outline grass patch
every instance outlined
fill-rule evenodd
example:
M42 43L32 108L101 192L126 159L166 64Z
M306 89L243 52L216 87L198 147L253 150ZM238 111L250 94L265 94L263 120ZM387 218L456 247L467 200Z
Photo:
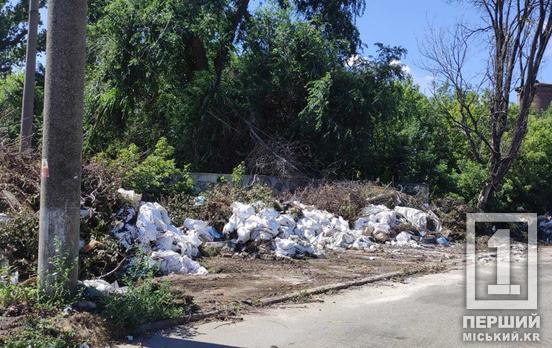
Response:
M70 331L68 332L55 327L50 319L43 319L34 317L28 319L22 328L15 334L7 338L2 344L4 347L11 348L45 347L52 348L56 348L73 347L78 345L75 333Z
M183 308L175 304L174 297L166 283L156 283L150 278L145 278L140 284L128 288L127 292L123 294L115 294L104 298L102 303L103 309L101 313L115 329L132 329L140 325L158 320L174 318L182 316L184 312Z

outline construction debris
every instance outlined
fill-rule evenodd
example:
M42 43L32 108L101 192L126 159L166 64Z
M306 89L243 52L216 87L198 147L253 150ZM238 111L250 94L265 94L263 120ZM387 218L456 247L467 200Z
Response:
M193 274L204 274L208 272L191 258L199 256L199 247L202 243L214 240L219 234L202 221L189 219L185 221L183 229L175 227L171 222L166 209L157 203L145 203L140 206L138 215L133 207L125 207L119 210L116 221L112 230L113 235L119 240L120 244L128 250L134 247L138 248L151 258L152 262L157 262L164 274L174 273Z
M377 243L388 243L393 246L418 248L425 244L448 245L448 239L440 234L441 224L439 220L433 213L400 206L390 209L382 205L370 205L364 208L351 230L348 221L323 210L294 201L285 203L276 209L261 202L250 204L235 202L231 205L232 213L221 234L202 220L185 219L182 228L174 226L164 207L157 203L143 203L135 205L139 196L132 191L118 190L131 204L119 209L112 233L127 250L137 248L150 258L152 263L156 263L163 274L177 273L184 274L206 274L207 270L194 260L201 256L201 249L207 255L212 252L212 246L218 242L217 250L223 249L235 252L266 251L280 257L301 258L308 256L320 256L327 250L340 250L353 249L371 251L377 249Z

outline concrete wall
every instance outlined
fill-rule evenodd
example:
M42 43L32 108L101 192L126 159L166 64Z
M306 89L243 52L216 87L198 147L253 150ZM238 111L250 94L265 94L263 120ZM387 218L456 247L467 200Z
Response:
M254 183L253 182L262 184L272 188L276 192L294 191L297 189L313 184L318 185L323 181L320 180L304 178L280 178L271 176L259 175L244 175L242 182L242 186L248 186ZM231 182L232 178L231 174L203 173L190 173L193 180L194 188L199 191L206 189L209 186L218 182L219 182L219 178L223 177L227 182Z

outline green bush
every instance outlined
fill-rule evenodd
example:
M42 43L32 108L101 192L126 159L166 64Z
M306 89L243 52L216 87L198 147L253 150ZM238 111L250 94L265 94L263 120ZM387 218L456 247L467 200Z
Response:
M177 168L173 158L174 152L174 148L168 144L166 138L160 138L153 151L143 159L136 145L132 144L126 148L119 150L114 159L110 159L108 155L104 153L96 156L95 159L106 165L114 174L122 179L122 186L126 189L133 189L143 194L145 199L156 199L163 195L171 195L191 191L193 183L187 165L183 168Z
M4 268L0 270L0 310L4 310L14 304L20 304L22 303L31 304L35 303L38 297L37 287L32 284L27 285L19 283L20 284L13 284L10 280L15 270L8 268Z
M245 162L242 161L239 165L234 168L233 168L231 176L232 178L232 182L236 185L241 185L246 172Z
M175 318L183 315L183 308L177 306L174 302L173 296L169 290L168 285L163 283L159 284L155 284L151 278L146 278L142 283L136 286L130 286L125 294L117 294L110 296L104 298L102 315L110 322L117 327L129 329L145 323L163 319Z
M508 179L512 186L511 193L513 205L512 208L522 207L529 211L536 212L543 212L552 210L552 184L552 134L549 129L552 129L552 107L548 111L538 116L531 116L528 123L528 132L525 139L519 159L515 162Z

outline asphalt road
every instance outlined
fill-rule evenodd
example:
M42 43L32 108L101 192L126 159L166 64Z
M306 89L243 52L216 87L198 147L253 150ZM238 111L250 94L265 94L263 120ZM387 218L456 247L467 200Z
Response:
M387 282L344 291L334 295L320 297L324 301L300 305L287 305L245 315L240 322L213 322L192 326L182 326L121 347L141 346L150 347L363 347L446 347L509 346L504 343L462 343L462 315L494 315L497 311L466 311L465 306L465 270L459 269L450 272L411 278L402 283ZM548 296L552 291L552 276L549 270L552 266L552 249L544 249L539 255L539 309L522 313L527 314L538 312L541 317L540 343L514 343L510 346L552 346L552 297ZM482 277L490 274L493 264L480 267ZM519 262L512 273L527 266ZM520 314L515 311L501 311L500 314Z

